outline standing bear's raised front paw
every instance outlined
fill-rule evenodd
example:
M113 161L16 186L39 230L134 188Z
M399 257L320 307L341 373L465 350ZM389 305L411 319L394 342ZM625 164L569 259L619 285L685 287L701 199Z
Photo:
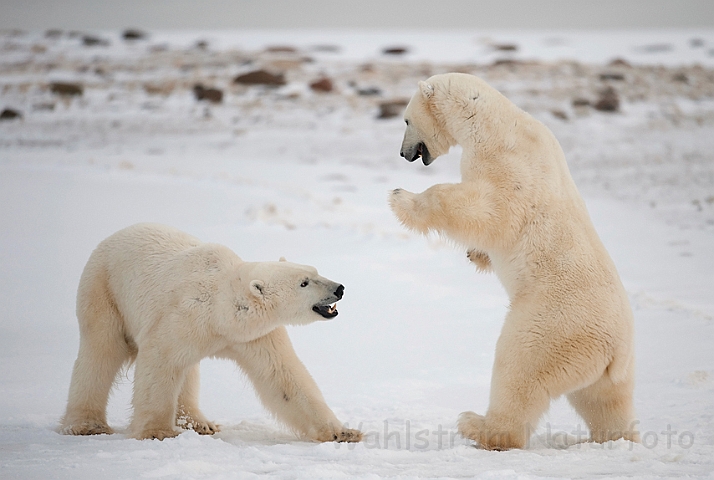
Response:
M416 199L418 195L400 188L398 188L390 192L389 199L390 208L398 219L406 228L424 233L428 230L422 224L419 220L419 214Z
M469 261L475 264L478 269L483 272L487 272L492 270L492 265L489 256L484 252L475 249L467 250L467 257Z

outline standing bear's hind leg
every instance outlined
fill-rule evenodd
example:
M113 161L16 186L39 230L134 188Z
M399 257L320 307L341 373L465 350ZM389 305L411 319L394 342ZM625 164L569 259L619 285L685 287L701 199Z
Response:
M639 433L636 429L637 423L635 419L633 400L633 382L629 379L624 382L627 384L616 384L612 381L606 372L598 381L591 385L568 395L569 402L586 422L590 431L590 441L601 443L622 438L635 442L640 442Z
M472 412L465 412L460 415L458 423L458 430L462 437L471 439L478 443L482 448L489 450L506 450L525 447L540 418L548 408L551 399L549 394L538 384L534 382L534 376L521 375L511 376L500 374L496 367L492 379L492 388L489 408L485 416L479 415ZM498 365L498 353L496 362Z

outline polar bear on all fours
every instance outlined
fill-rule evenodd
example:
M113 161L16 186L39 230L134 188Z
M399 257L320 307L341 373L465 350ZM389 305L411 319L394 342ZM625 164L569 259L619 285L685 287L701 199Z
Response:
M325 402L316 384L293 350L284 325L306 324L338 315L334 303L342 298L344 286L317 275L315 268L286 262L244 262L226 246L204 243L174 228L152 224L138 224L120 231L102 241L91 255L81 277L77 298L77 314L80 330L79 354L74 366L66 412L61 421L61 433L79 435L113 433L106 420L106 409L109 392L121 367L134 360L135 364L133 403L134 412L128 434L137 439L161 439L178 435L181 431L177 422L202 434L212 434L219 429L199 409L199 361L206 357L234 359L251 380L264 406L284 424L305 438L317 441L360 441L360 431L344 428Z
M598 442L621 438L638 441L633 403L634 373L633 318L626 294L615 267L591 223L586 207L571 177L561 147L549 129L481 80L468 74L439 74L421 83L405 111L406 131L401 153L409 162L421 157L425 166L457 144L463 148L461 163L462 183L434 185L418 195L398 188L390 194L390 207L405 227L421 233L437 232L464 246L470 259L482 270L494 270L510 297L510 308L497 343L488 412L484 416L465 411L457 423L461 434L488 449L522 448L552 399L565 395L589 427L591 440Z

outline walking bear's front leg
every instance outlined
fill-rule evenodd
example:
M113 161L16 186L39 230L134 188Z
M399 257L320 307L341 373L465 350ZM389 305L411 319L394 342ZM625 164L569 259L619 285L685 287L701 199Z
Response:
M285 328L281 326L264 336L250 342L233 347L225 356L232 358L240 365L250 379L262 403L276 418L298 434L315 441L359 442L363 438L360 431L343 427L325 401L315 382L295 353Z

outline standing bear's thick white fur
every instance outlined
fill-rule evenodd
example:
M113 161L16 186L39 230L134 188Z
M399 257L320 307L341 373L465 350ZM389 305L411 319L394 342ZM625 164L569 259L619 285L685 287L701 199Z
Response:
M479 78L470 75L453 73L434 76L419 85L405 112L406 130L401 153L409 162L421 157L425 166L457 144L462 147L461 183L435 185L418 195L398 188L390 194L390 207L405 227L421 233L436 232L466 247L469 259L482 270L493 269L506 289L511 303L495 352L489 408L485 416L465 411L458 421L459 432L487 449L522 448L552 399L564 394L589 427L591 441L601 442L621 438L638 441L633 403L634 373L633 318L628 299L614 265L593 227L584 203L570 175L562 149L551 131Z
M77 298L77 314L80 330L80 345L72 376L66 413L61 421L61 433L77 435L112 433L105 417L108 396L119 370L131 361L135 362L133 405L134 413L129 429L130 436L139 439L161 439L178 435L182 425L203 434L212 434L219 430L199 409L199 361L206 357L234 359L251 380L264 406L289 428L306 438L317 441L360 441L360 431L344 428L325 402L316 384L293 350L284 325L306 324L338 315L333 303L342 298L344 286L317 275L316 268L285 262L244 262L227 247L206 243L171 227L152 224L138 224L119 231L100 243L90 257L81 277Z

